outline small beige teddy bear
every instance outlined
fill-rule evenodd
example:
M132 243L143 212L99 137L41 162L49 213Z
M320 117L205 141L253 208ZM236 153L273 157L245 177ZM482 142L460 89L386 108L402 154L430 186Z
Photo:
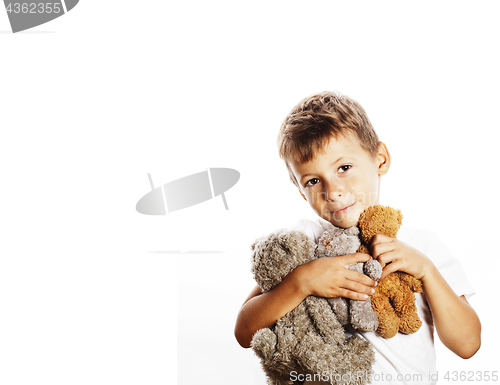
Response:
M341 325L351 324L353 328L363 331L373 331L377 330L378 324L378 317L372 309L370 298L364 301L360 301L338 297L333 298L329 298L328 301L336 315ZM325 231L318 241L318 246L316 253L316 257L332 257L341 256L354 253L358 250L361 244L358 226L353 226L346 229L334 226L333 228ZM381 276L382 270L380 263L372 259L364 263L360 262L349 267L350 270L365 274L374 280L378 280Z

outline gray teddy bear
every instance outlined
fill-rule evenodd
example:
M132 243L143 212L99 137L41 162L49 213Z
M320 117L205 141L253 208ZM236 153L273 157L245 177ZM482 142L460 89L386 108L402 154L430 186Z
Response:
M325 297L308 296L294 309L278 320L272 328L264 328L254 334L251 344L254 351L260 359L270 385L280 385L291 384L292 372L319 376L331 384L365 384L372 374L372 364L374 360L374 353L370 343L358 335L347 337L332 308ZM316 250L317 246L306 234L298 231L278 230L265 237L261 237L252 244L252 272L263 293L267 292L275 287L295 268L317 258Z
M351 324L353 328L363 331L375 331L378 326L378 318L372 309L370 298L364 301L360 301L338 297L327 299L337 317L341 325ZM359 230L356 225L346 229L333 226L333 228L325 231L318 241L318 247L316 251L317 257L332 257L341 256L354 253L358 250L361 244L359 237ZM364 263L359 262L349 267L350 270L365 274L374 280L378 280L381 276L382 270L380 263L375 260L371 259Z

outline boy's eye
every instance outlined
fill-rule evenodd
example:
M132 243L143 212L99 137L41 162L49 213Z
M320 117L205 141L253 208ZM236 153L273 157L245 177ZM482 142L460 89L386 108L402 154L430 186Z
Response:
M319 179L318 178L314 178L306 182L305 187L314 185L315 184L319 182Z
M340 172L338 173L342 173L348 170L353 166L350 165L344 165L340 167L338 171Z

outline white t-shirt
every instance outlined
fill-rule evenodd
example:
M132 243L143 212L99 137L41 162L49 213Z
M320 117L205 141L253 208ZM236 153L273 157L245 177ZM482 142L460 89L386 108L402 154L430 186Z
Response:
M434 326L431 313L424 294L415 293L417 310L419 316L422 321L422 327L414 334L407 334L397 333L395 337L388 339L381 338L374 332L362 332L346 327L346 334L350 335L354 332L361 335L372 343L375 353L374 373L371 384L435 384L437 376L434 343ZM447 282L457 295L468 298L476 292L468 280L460 263L441 242L433 232L408 228L403 225L399 230L397 238L403 242L415 248L431 259ZM323 232L333 226L324 219L318 217L315 221L304 219L298 222L292 229L303 231L316 242ZM306 381L305 384L327 384L324 382L316 382Z

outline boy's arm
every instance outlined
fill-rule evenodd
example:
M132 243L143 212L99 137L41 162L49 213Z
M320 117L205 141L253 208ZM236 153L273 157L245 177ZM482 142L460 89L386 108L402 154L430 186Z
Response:
M462 358L466 359L471 357L477 352L480 347L481 342L480 338L481 326L479 319L473 308L469 304L464 296L458 297L447 283L435 266L432 264L422 279L427 300L432 313L438 336L443 343L447 347Z
M280 318L300 304L305 297L301 291L299 286L297 280L292 278L293 271L277 286L272 290L263 294L262 293L259 286L256 286L245 301L240 310L237 319L234 332L237 340L240 345L245 348L249 348L252 337L255 332L260 329L271 326Z
M234 333L239 344L244 348L248 348L254 333L260 329L273 326L275 322L299 305L308 295L315 295L323 297L335 297L339 296L359 300L366 300L374 291L375 282L365 275L349 270L349 266L358 262L365 262L370 259L370 255L357 253L339 257L330 257L320 258L300 266L295 269L278 285L268 292L262 294L258 286L253 290L241 308L237 318Z
M380 262L383 268L382 279L393 271L403 271L422 281L426 297L431 311L438 336L445 346L462 358L470 358L476 353L480 346L481 340L481 324L476 313L463 296L459 297L448 284L431 260L419 251L396 239L377 234L373 239L372 246L373 257Z

